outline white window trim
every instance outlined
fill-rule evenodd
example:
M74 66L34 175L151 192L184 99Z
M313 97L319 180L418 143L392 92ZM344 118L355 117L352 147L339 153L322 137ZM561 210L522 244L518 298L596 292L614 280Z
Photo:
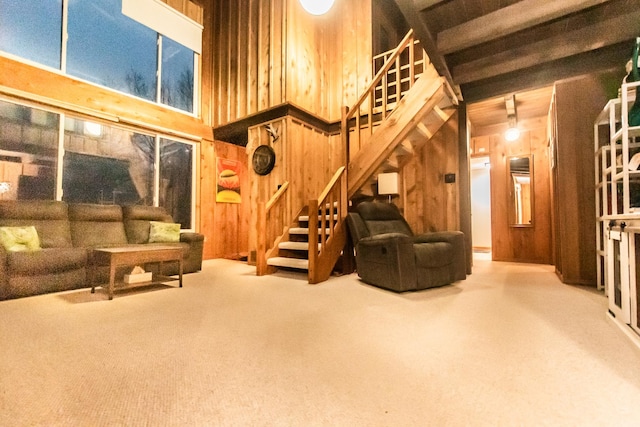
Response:
M122 13L127 16L187 47L198 54L202 54L202 36L203 26L192 20L161 1L157 0L122 0Z

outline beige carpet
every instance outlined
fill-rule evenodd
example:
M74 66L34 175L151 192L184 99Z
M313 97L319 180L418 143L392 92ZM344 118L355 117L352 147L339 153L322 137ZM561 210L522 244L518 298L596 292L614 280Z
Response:
M399 295L362 284L355 275L334 278L320 285L308 285L292 272L257 278L253 268L234 260L208 260L202 273L186 275L184 289L167 286L118 293L112 302L102 293L90 294L88 290L0 302L0 426L623 426L640 425L640 351L606 316L606 299L594 290L560 284L550 266L477 262L472 276L452 286Z

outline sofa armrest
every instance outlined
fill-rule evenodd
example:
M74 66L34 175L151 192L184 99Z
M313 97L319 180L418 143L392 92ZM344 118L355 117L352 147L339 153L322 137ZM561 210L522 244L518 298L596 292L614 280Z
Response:
M189 245L189 251L183 262L183 268L185 273L190 273L200 271L202 267L202 263L204 247L204 235L199 233L191 232L185 232L180 234L180 241Z
M7 252L1 244L0 246L0 300L4 299L3 298L3 294L5 291L9 278L8 279L7 260Z
M180 241L183 242L188 243L195 242L199 242L204 240L204 235L199 233L191 232L184 232L180 234Z

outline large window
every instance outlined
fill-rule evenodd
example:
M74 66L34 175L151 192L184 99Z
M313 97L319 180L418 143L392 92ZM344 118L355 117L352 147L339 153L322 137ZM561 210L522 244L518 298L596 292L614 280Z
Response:
M61 65L62 21L62 0L0 0L0 50L4 51L53 68L60 69Z
M51 67L87 81L184 111L194 113L196 63L201 47L201 27L171 10L165 4L154 0L0 0L0 51ZM64 39L61 34L69 34Z
M162 65L161 69L162 81L161 103L183 110L193 112L194 74L194 53L190 50L172 40L167 37L162 37Z
M169 139L161 135L142 133L129 129L104 123L98 123L0 100L0 200L59 199L72 203L91 203L129 205L134 204L164 207L184 229L192 229L194 202L193 179L195 156L194 145L188 142ZM59 154L63 153L62 162L58 162ZM64 126L62 138L59 129Z
M71 75L149 100L156 100L157 42L157 33L122 14L120 0L93 0L91 1L72 1L69 5L69 15L67 53L67 72Z
M77 119L69 118L65 124L63 184L63 200L71 202L110 204L134 204L153 205L153 189L155 141L154 136L146 135L115 127L92 123Z
M0 200L31 199L55 199L55 182L58 151L59 127L60 115L11 103L0 100Z

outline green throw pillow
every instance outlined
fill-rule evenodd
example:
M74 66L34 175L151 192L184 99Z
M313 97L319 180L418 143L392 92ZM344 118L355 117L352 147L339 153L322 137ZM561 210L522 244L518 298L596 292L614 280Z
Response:
M150 226L149 243L164 242L180 242L180 223L171 223L155 221L150 221Z
M5 249L10 252L29 251L37 251L41 249L38 235L34 226L20 226L10 227L0 227L0 242Z

